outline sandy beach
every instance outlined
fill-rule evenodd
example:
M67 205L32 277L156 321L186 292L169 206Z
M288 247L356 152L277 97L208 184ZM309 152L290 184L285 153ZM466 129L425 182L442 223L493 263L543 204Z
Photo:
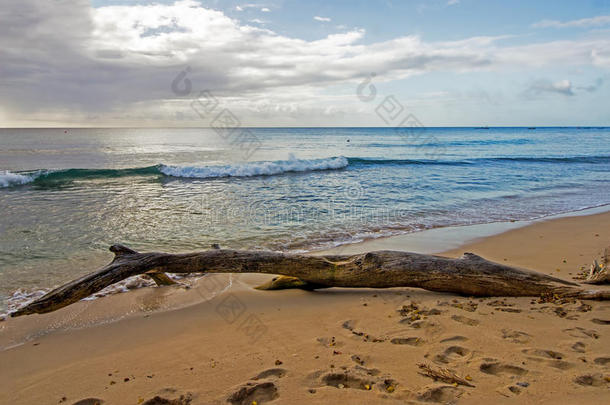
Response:
M523 404L582 405L610 403L610 34L610 1L558 2L441 0L340 2L318 1L89 0L3 1L0 17L0 405L64 405Z
M68 323L66 317L80 328L61 328L38 336L30 334L28 342L0 352L0 404L220 404L306 403L395 404L428 402L449 403L511 403L598 404L610 400L609 304L601 302L566 301L542 302L536 298L470 298L406 288L381 290L365 289L335 289L313 292L294 290L263 292L250 288L269 277L259 275L213 275L201 279L196 287L186 292L178 287L148 288L77 304L54 313L6 320L0 323L3 347L7 341L45 324ZM569 279L601 255L610 242L610 213L546 220L477 240L441 254L456 257L468 250L492 260L532 269ZM225 290L204 301L178 310L157 311L164 300L217 289ZM435 381L424 374L417 364L427 364L434 370L449 369L474 387ZM125 319L82 328L96 315L114 312ZM396 250L396 238L369 242ZM370 249L369 243L340 248L353 251Z

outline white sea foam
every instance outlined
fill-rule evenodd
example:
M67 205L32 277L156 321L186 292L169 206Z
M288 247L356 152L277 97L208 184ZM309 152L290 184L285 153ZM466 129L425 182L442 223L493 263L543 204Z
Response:
M98 292L83 299L83 301L89 301L106 296L122 293L146 287L152 287L156 285L153 280L140 275L136 275L113 284L103 289ZM18 309L40 298L47 293L51 291L51 288L43 288L30 290L19 288L8 297L6 302L7 306L5 313L0 309L0 318L5 318ZM181 284L189 286L205 275L199 274L180 274L166 273L172 280Z
M3 188L13 186L26 184L34 181L36 176L19 174L8 171L0 171L0 188Z
M266 161L235 164L220 166L168 166L162 165L159 169L162 173L168 176L188 178L208 178L231 177L246 177L266 175L274 175L291 172L299 172L340 169L348 166L348 161L344 156L321 159L297 159L292 156L289 160L275 161Z

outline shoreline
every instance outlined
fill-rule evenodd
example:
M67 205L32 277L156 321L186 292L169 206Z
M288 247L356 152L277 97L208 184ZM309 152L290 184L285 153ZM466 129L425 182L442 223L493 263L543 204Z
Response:
M499 221L466 225L454 225L444 226L388 235L366 237L362 240L342 242L335 246L329 247L312 246L304 250L290 250L286 253L303 254L307 255L336 254L354 254L368 251L389 249L390 250L401 250L427 254L439 253L450 250L477 240L552 219L596 214L610 211L610 203L586 208L555 214L550 214L532 219L524 220ZM10 317L11 308L23 305L51 290L52 287L40 287L33 290L23 290L19 289L7 295L6 304L7 308L0 312L0 319ZM98 292L85 300L92 300L124 293L132 293L139 288L148 288L154 285L151 281L139 278L133 280L127 279L109 288L107 292ZM93 262L98 266L105 265L102 252L94 255ZM199 276L188 277L196 282ZM94 271L93 267L87 271Z
M557 214L552 214L531 220L511 221L503 221L466 225L448 226L422 230L408 233L367 239L359 242L349 243L326 249L308 250L302 253L306 255L341 254L355 254L378 250L399 250L427 254L443 254L457 257L461 255L458 251L480 241L515 230L558 219L597 215L610 212L610 203L599 206ZM135 276L109 287L107 293L99 292L71 306L77 307L79 313L99 299L115 298L110 311L103 314L96 310L96 316L73 325L55 328L49 331L38 332L35 325L29 328L33 336L45 335L56 330L87 328L100 324L111 323L133 315L133 303L140 300L147 302L138 306L141 312L154 311L174 311L197 304L213 295L206 291L202 294L199 288L196 294L186 291L200 282L203 276L188 275L174 279L185 288L159 292L152 281ZM218 284L223 289L233 288L233 279L241 281L239 289L250 288L269 280L272 275L258 274L216 274L212 276L221 280ZM0 336L0 351L8 347L17 346L32 339L28 338L22 342L15 342L7 346L4 339ZM10 320L10 312L0 314L0 319ZM42 291L49 292L51 288L36 290L39 297ZM54 324L61 323L61 319L58 317L50 322ZM104 260L100 258L98 266L105 265ZM31 302L31 295L24 302ZM110 262L112 254L107 253ZM47 316L56 318L52 314ZM248 280L245 285L243 280ZM68 316L74 317L73 313Z
M464 225L444 226L400 234L367 239L362 241L344 244L334 247L307 251L306 254L318 254L337 253L354 254L368 251L388 249L409 251L428 254L444 252L468 245L475 241L501 234L513 230L556 219L595 215L610 212L610 203L556 214L550 214L532 219L524 220L501 221Z
M415 289L333 289L317 292L287 290L271 292L252 290L251 286L271 277L266 275L218 275L202 278L196 287L186 290L179 288L147 288L78 303L51 314L22 317L0 322L0 340L4 343L24 332L31 332L29 340L0 352L0 379L12 388L0 391L0 402L18 404L66 402L72 404L85 398L100 398L109 403L138 403L158 395L170 399L191 393L194 404L225 403L228 396L259 373L271 369L283 369L281 377L270 375L260 379L270 383L280 396L274 403L325 403L348 400L352 403L401 403L429 398L470 403L503 403L517 398L523 403L600 403L600 398L608 397L609 358L607 326L594 320L610 321L610 306L604 302L570 303L536 303L532 298L473 299ZM358 248L368 249L372 243L411 250L419 234L421 249L434 243L444 246L443 255L458 256L464 251L472 251L488 259L533 269L569 280L581 266L589 265L610 243L610 211L543 219L527 225L511 223L515 228L483 237L470 238L458 247L450 230L441 237L438 230L414 233L409 243L391 238L362 243ZM454 387L430 380L417 372L416 362L426 362L436 367L449 367L461 375L471 376L477 388ZM341 389L326 384L336 372L373 382L375 390ZM440 315L429 315L414 327L395 311L404 305L415 305L423 311L437 310ZM220 307L229 300L237 300L243 310L238 320L227 319ZM243 324L247 319L260 327L261 334L253 336ZM384 380L394 381L395 389L392 393L380 389ZM40 336L32 332L46 324L56 326ZM353 331L377 338L380 342L367 341ZM106 321L93 325L95 316L107 316ZM380 370L371 376L360 368Z

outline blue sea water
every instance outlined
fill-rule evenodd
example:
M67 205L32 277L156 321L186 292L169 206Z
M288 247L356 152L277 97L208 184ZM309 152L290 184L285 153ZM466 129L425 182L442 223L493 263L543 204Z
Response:
M139 129L0 129L0 311L16 290L27 291L48 288L92 270L109 245L119 242L140 250L182 251L208 248L212 242L228 248L269 249L284 251L305 251L369 238L445 226L536 218L610 203L610 128L427 128L416 131L397 131L392 128L250 128L248 142L210 129Z

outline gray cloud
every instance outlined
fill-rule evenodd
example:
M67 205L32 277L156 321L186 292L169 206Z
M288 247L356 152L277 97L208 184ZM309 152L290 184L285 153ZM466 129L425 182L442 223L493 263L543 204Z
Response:
M555 82L551 82L550 80L542 79L531 84L526 91L526 95L539 95L543 93L549 93L560 94L566 96L573 96L574 94L571 81L567 80L563 80Z
M92 8L87 0L63 0L51 1L23 0L5 2L0 13L0 61L1 115L31 119L70 121L79 115L109 117L124 115L142 117L162 114L171 115L188 105L170 91L170 82L187 65L191 67L190 78L198 90L206 88L235 105L251 109L250 100L271 99L295 108L328 110L329 104L338 101L320 93L329 86L354 86L373 71L379 81L389 81L427 72L442 71L463 72L500 69L508 67L537 67L551 64L607 66L605 55L610 54L610 39L553 42L502 48L496 43L503 37L474 37L458 41L426 42L417 36L405 36L386 41L363 44L364 30L352 30L314 41L309 41L278 34L270 30L245 24L218 11L204 8L197 2L186 0L167 5L161 4ZM537 92L555 92L567 95L573 90L551 85L538 84Z
M579 93L584 92L592 93L600 89L603 84L603 78L599 77L593 84L586 86L574 86L572 82L566 79L554 82L547 79L539 79L530 84L523 94L528 97L541 95L546 93L555 94L566 96L573 96Z

